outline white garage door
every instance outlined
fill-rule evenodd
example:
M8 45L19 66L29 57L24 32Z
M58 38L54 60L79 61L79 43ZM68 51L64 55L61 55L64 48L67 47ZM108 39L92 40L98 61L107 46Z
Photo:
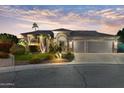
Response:
M112 53L112 41L88 41L87 44L87 49L88 47L87 52L90 53Z
M84 41L81 41L78 40L74 41L74 52L77 53L84 53L85 52L84 49L85 44L84 46Z
M85 41L85 42L82 40L77 40L75 41L74 42L74 52L77 53L112 53L112 41Z

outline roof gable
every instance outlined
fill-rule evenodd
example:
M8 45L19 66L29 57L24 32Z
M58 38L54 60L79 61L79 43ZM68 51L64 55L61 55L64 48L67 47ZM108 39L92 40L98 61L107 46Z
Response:
M51 30L54 31L73 31L68 29L62 28L57 29Z

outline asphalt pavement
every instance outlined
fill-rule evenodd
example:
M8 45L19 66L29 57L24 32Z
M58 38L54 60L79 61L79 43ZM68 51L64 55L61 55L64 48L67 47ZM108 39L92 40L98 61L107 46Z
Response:
M3 73L0 74L0 87L5 87L24 88L124 88L124 65L122 64L67 64L65 65L55 65L57 66L52 65L48 67L44 68L39 68L16 71L9 72Z

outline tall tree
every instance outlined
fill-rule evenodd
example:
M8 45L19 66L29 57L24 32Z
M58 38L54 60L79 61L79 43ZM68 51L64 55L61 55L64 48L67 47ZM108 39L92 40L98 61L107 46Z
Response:
M40 49L42 53L43 53L47 51L47 45L48 47L47 43L49 42L50 38L50 36L45 34L43 34L39 36L40 38L40 44L41 42Z
M37 23L34 22L32 28L34 28L36 32L37 28L39 28L37 24Z
M120 29L117 33L117 36L120 36L122 31Z
M119 35L119 41L124 43L124 27L123 29L118 31L117 34L118 37Z

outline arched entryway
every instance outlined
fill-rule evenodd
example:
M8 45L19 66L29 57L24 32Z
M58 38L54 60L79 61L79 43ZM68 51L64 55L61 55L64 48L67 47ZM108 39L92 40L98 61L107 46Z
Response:
M68 42L67 35L62 33L58 33L56 37L57 43L60 47L61 45L62 51L62 52L66 52L68 49Z

